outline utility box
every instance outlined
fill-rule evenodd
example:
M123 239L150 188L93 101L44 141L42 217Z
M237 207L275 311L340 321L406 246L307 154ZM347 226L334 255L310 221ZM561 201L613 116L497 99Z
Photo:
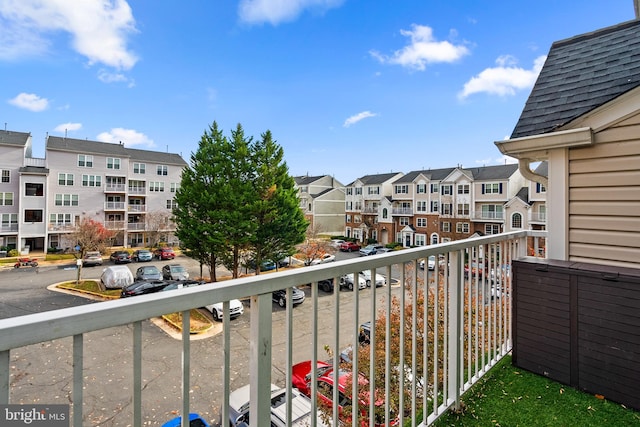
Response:
M526 257L513 262L513 365L590 393L601 395L608 399L640 411L640 270L602 265Z

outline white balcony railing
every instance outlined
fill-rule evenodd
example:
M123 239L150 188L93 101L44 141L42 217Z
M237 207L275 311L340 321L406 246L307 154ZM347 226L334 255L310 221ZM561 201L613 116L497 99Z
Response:
M366 377L383 379L369 381L369 394L380 398L353 411L353 425L360 425L363 413L373 417L376 403L384 409L384 425L392 425L392 418L398 416L398 426L410 419L417 425L430 425L449 408L460 404L460 397L511 349L511 260L539 250L538 242L545 232L521 231L385 253L372 256L202 285L195 287L92 304L0 320L0 404L29 402L71 403L71 426L94 425L108 419L111 425L146 425L158 423L157 414L167 413L152 406L167 404L187 415L196 403L221 409L221 420L229 420L228 405L232 378L251 384L250 419L259 426L269 426L270 384L275 383L290 390L294 355L311 360L313 378L316 374L316 361L328 359L324 347L340 350L350 345L354 352L352 370L359 373L358 353L384 358L363 373ZM190 361L204 355L192 353L189 329L190 310L207 303L224 302L222 345L205 372L195 372ZM182 314L182 352L163 355L142 331L149 319L176 312ZM346 292L335 291L321 308L317 282L327 278L375 270L387 277L388 286ZM182 366L181 375L171 387L175 394L168 393L158 402L145 400L145 389L163 373L143 364L143 353L165 364ZM31 389L36 396L25 397L26 391L13 381L26 373L17 371L16 360L29 365L28 357L46 364L45 378L29 378L29 384L65 383L66 394L46 395L37 386ZM285 312L273 313L272 291L286 289L290 301L291 286L306 286L309 295L303 311L288 304ZM229 300L250 298L249 333L232 335L228 311ZM84 388L126 379L127 383L102 404L84 401ZM98 370L103 379L86 372L82 366L91 362L97 343L112 336L119 344L99 347L109 352L109 363ZM373 321L370 346L359 346L359 325L366 321ZM401 371L407 374L397 397L390 380ZM247 352L250 364L240 366L232 352ZM433 271L419 266L432 255L439 261ZM201 392L202 383L216 382L215 393ZM55 346L69 356L56 359L50 353ZM392 329L399 334L399 346L391 345ZM378 328L385 328L385 342L376 339ZM291 399L287 399L288 425L291 425ZM340 415L335 409L330 415L337 427ZM340 352L335 350L330 360L337 366ZM405 361L403 370L395 369L394 360ZM277 323L285 332L272 336ZM203 379L192 388L190 382L192 377ZM392 300L406 309L394 311ZM317 400L312 398L312 411L319 407ZM312 396L316 395L316 382L312 382ZM426 415L421 424L417 421L420 413ZM183 427L188 426L188 417L183 417ZM336 387L332 399L339 399ZM115 327L116 333L102 332ZM215 348L205 346L206 354ZM380 345L385 351L372 351ZM308 422L315 427L315 416Z

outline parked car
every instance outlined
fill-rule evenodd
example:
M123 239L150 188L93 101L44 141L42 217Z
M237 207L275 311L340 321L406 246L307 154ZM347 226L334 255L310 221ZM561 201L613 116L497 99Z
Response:
M316 265L329 262L334 262L336 259L335 255L327 253L326 253L317 258L309 261L306 265Z
M152 261L153 257L153 256L152 252L148 250L143 249L141 250L135 250L131 257L133 261L138 262L147 262Z
M103 261L101 253L98 251L88 251L83 258L82 263L83 266L91 266L102 265Z
M323 290L325 292L329 292L327 293L333 292L334 288L334 279L332 278L327 278L329 279L325 279L318 281L318 288Z
M367 322L362 323L359 328L359 337L358 339L360 344L368 344L370 343L371 321L367 321Z
M345 242L345 240L339 239L332 239L331 242L331 246L332 246L337 249L340 249L341 244Z
M135 296L158 292L163 290L167 286L169 285L169 282L162 280L139 280L141 281L136 281L129 285L125 286L122 290L120 297L122 298Z
M131 256L129 252L128 251L120 250L121 251L116 251L111 254L110 257L110 261L114 262L115 264L130 263L131 261Z
M136 271L135 280L160 280L164 278L160 270L156 266L152 265L146 265L148 266L139 267Z
M197 286L205 283L207 283L203 281L191 280L182 280L178 281L170 281L168 285L164 288L163 287L162 291L167 291L185 288L188 287Z
M428 257L427 262L427 266L428 270L432 271L435 270L435 263L436 265L435 259L435 255L432 255ZM425 268L425 261L424 259L420 261L419 266L420 270Z
M275 270L276 268L276 264L274 261L270 260L263 260L261 263L260 272ZM256 270L256 261L254 260L250 260L247 262L247 266L249 269Z
M173 260L175 257L175 253L172 247L162 247L158 248L154 251L154 255L156 259L161 260Z
M291 424L286 424L286 399L286 390L279 387L271 383L271 421L270 425L273 427L284 427L288 425L294 427L311 426L312 408L310 399L299 391L292 388L291 407ZM250 385L246 385L234 391L229 396L229 425L232 427L238 427L242 425L251 425L249 420L250 398ZM315 413L317 427L329 427L323 421L319 412ZM223 422L219 425L225 425Z
M243 314L244 310L243 304L240 300L236 299L229 300L229 312L230 318L234 318ZM212 315L215 320L222 320L223 316L223 302L212 304L206 306L206 309L210 311Z
M103 288L108 289L121 289L128 285L132 284L134 281L133 275L129 267L123 265L107 266L103 271L100 278L100 282Z
M341 367L337 373L334 371L333 367L324 362L318 362L317 377L317 398L319 404L332 409L333 403L333 388L338 387L340 398L338 411L342 422L348 425L351 424L351 420L344 412L344 408L352 405L352 394L350 382L353 373L346 368ZM292 366L292 385L307 397L311 397L311 361L304 361ZM360 425L364 427L370 425L368 421L369 407L368 386L367 391L360 394L358 399L360 411ZM358 374L358 383L363 386L368 385L368 379L362 374ZM375 419L375 427L384 427L384 419ZM385 400L381 399L375 402L376 406L383 407ZM394 418L389 425L394 426L399 424L398 418Z
M195 413L189 413L189 427L208 427L210 426L199 414ZM182 424L182 417L177 417L164 423L161 427L180 427Z
M340 250L344 252L360 251L360 247L361 246L354 242L349 241L347 242L343 242L340 246Z
M186 269L186 268L178 264L169 264L162 267L162 273L163 279L172 280L186 280L189 278L189 274Z
M346 287L350 290L353 290L354 288L353 274L347 274L340 277L340 286L342 287ZM358 288L361 289L365 289L367 286L366 281L359 273L358 276Z
M280 307L286 307L286 289L283 289L272 292L272 301L277 302ZM297 287L293 286L292 288L292 302L294 306L302 303L305 299L305 293Z
M365 256L374 255L380 252L381 254L384 247L383 245L375 244L370 244L359 250L360 257L361 256Z
M366 286L369 287L371 286L372 280L371 274L370 270L367 270L359 272L359 274L365 281ZM380 274L375 273L375 286L378 287L385 286L387 283L386 277Z

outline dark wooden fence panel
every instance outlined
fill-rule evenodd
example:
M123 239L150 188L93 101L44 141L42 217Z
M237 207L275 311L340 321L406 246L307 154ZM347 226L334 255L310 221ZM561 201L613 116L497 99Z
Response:
M602 395L609 399L640 410L640 270L535 258L524 258L513 262L513 361L514 365L590 393Z

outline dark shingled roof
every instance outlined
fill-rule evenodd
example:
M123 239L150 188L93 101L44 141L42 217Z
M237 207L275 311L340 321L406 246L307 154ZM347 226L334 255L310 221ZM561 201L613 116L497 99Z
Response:
M538 175L548 177L548 162L544 161L538 165L534 171L535 174Z
M500 180L509 178L514 173L518 170L518 164L509 164L505 165L488 166L473 168L464 168L463 170L471 174L473 179L477 181L496 180Z
M446 168L429 170L425 170L413 171L408 173L397 180L393 183L401 183L405 182L410 183L414 181L419 175L423 175L432 181L439 181L445 178L452 172L457 168L452 167Z
M25 146L28 139L30 135L30 133L17 132L13 131L8 131L0 130L0 145L6 145Z
M511 138L524 137L551 132L640 85L640 20L634 20L553 43L546 60L512 134Z
M131 160L146 161L157 163L165 163L184 166L188 164L177 154L145 150L126 148L123 144L108 143L95 141L49 136L47 140L47 150L70 151L70 152L94 154L108 156L117 156L123 158L130 158Z
M297 185L307 185L316 181L322 178L324 176L308 176L304 175L306 176L300 176L294 177L294 180Z
M529 204L529 198L528 193L529 195L528 187L523 187L517 192L516 196L526 203Z
M381 184L392 178L400 172L391 172L391 173L371 175L366 175L357 179L356 181L359 180L364 184L362 185L368 185ZM351 186L356 182L355 181L348 185Z

